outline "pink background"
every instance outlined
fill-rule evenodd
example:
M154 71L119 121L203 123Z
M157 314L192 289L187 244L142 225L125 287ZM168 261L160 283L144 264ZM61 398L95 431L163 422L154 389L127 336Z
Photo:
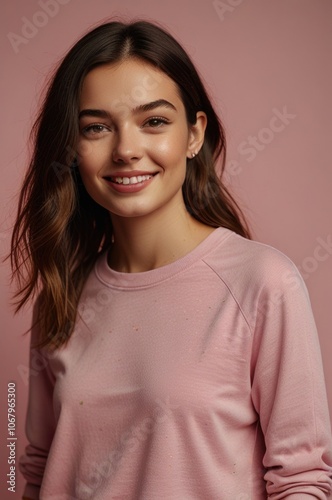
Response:
M219 3L219 10L211 0L171 0L160 2L149 0L11 0L2 5L1 26L2 77L1 81L2 109L1 132L2 170L0 224L0 248L2 257L9 249L11 225L16 208L17 194L28 155L27 137L45 78L56 62L81 34L100 21L116 16L129 20L136 17L159 21L185 46L203 76L218 111L225 124L228 140L227 182L240 201L252 225L255 239L274 246L290 257L300 269L309 290L320 338L331 414L332 410L332 356L331 321L332 246L326 243L332 240L331 216L332 212L330 151L331 139L331 103L332 73L330 63L332 35L331 29L332 3L328 0L227 0ZM28 364L28 336L22 337L30 322L30 307L14 318L10 305L9 266L7 262L1 265L1 334L0 443L1 499L20 498L24 481L17 472L17 490L14 495L7 492L5 475L8 471L6 440L7 435L6 396L7 383L15 380L17 385L17 458L25 447L24 424L28 390L25 374ZM292 116L284 124L272 117L284 110ZM26 38L14 47L7 35L11 32ZM249 135L258 137L258 145L249 151ZM26 32L27 20L39 26Z

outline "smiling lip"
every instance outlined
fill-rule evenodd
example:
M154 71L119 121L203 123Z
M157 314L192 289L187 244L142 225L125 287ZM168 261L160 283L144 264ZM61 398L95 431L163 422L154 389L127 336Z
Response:
M129 178L134 176L153 175L154 175L158 172L150 172L137 170L133 170L133 171L126 172L122 171L112 173L111 175L105 176L105 178L109 178L122 177L127 177Z
M116 191L122 193L135 193L143 189L151 183L158 172L152 173L153 172L137 171L133 171L129 172L116 172L109 176L105 176L104 178L109 186L110 186ZM152 176L148 179L134 184L126 184L114 182L116 177L124 178L125 177L130 178L136 176Z

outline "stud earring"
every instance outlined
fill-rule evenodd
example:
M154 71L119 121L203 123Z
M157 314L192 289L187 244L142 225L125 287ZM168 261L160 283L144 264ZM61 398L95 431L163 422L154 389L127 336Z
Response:
M193 152L192 154L192 158L194 158L196 155L197 154Z

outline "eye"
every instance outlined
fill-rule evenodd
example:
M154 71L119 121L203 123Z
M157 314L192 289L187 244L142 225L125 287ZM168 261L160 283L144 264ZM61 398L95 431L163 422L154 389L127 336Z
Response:
M100 134L104 132L109 130L105 125L101 124L92 124L88 126L83 128L82 131L83 135L88 136L95 136Z
M158 128L165 124L168 124L169 122L168 120L162 117L153 117L151 118L145 122L144 126L148 125L149 127L154 128Z

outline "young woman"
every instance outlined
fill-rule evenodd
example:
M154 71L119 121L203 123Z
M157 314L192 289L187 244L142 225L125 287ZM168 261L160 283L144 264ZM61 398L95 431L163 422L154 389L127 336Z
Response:
M26 429L29 443L19 467L27 482L24 495L26 499L239 500L327 498L331 490L332 461L330 426L318 338L306 288L294 264L278 250L252 240L242 213L215 172L218 159L225 163L225 135L195 68L182 47L158 25L141 21L126 24L118 22L105 23L84 36L68 53L54 75L34 129L35 151L23 186L12 243L12 264L19 281L18 308L37 293L31 337L30 386Z

